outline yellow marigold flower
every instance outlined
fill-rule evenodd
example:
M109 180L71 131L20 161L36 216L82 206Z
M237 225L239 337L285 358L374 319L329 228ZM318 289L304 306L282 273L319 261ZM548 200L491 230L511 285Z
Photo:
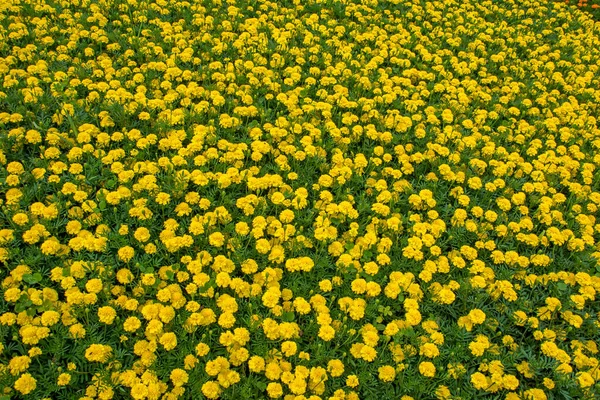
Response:
M156 203L160 205L165 205L169 203L171 198L172 197L168 194L163 192L161 192L157 194L155 198Z
M118 256L121 261L125 262L129 262L133 257L135 253L134 249L130 246L126 246L121 248L118 250Z
M141 321L136 317L128 317L123 324L123 327L125 331L130 332L134 332L141 327Z
M359 384L359 378L355 375L349 375L346 379L346 385L349 387L354 388L358 386Z
M134 278L132 273L129 269L123 268L117 272L116 277L119 283L123 284L127 284L132 282L133 278Z
M150 232L147 228L143 227L139 227L134 233L134 238L140 242L145 243L143 242L147 242L150 238Z
M282 396L283 394L283 389L281 385L278 383L272 382L267 385L267 392L270 398L278 398Z
M577 379L578 384L583 388L586 388L591 386L594 385L595 381L591 374L587 372L582 372L578 374Z
M236 233L240 234L241 235L247 235L250 231L250 229L247 223L242 221L237 223L236 222L235 229Z
M12 217L12 221L17 224L17 225L22 226L28 223L29 221L29 217L24 213L17 213Z
M484 374L481 373L481 372L477 372L471 375L471 382L476 389L484 390L485 389L489 386L488 381Z
M482 311L478 309L474 309L469 312L468 316L473 323L476 324L481 324L485 321L486 317L485 313Z
M61 373L58 378L57 383L58 386L65 386L69 384L71 380L71 375L67 373Z
M360 353L360 357L366 361L370 362L374 361L377 355L377 351L372 347L367 345L365 345L361 348Z
M101 280L97 278L94 278L87 281L85 286L86 290L90 293L94 293L96 294L101 292L103 288L103 284Z
M106 362L110 356L112 352L112 348L108 345L96 344L92 344L86 349L85 356L88 361L97 362Z
M206 355L210 350L209 346L207 344L200 342L196 347L196 354L200 357L202 357Z
M332 284L330 280L326 279L321 281L320 281L319 285L320 289L324 292L328 292L332 290Z
M297 351L297 346L295 342L289 341L284 341L281 346L281 350L284 355L288 357L293 356Z
M394 380L396 375L396 372L393 366L386 365L381 367L378 370L379 375L379 379L385 382L390 382Z
M433 363L429 362L421 362L419 365L419 371L423 376L428 377L434 377L436 372L436 369Z
M24 371L28 369L31 361L31 358L27 356L17 356L13 358L9 362L8 366L11 374L13 375L17 375Z
M510 390L516 390L519 385L519 381L516 377L516 376L509 374L507 374L502 377L502 385L505 389Z
M251 372L259 373L263 371L265 368L265 361L262 357L258 356L252 356L248 362L248 365Z
M197 357L196 357L192 354L188 354L184 359L184 367L186 370L190 370L194 368L198 363L199 361Z
M69 333L70 333L72 337L76 339L85 337L86 333L86 331L82 324L78 323L77 324L71 325L69 328Z
M58 312L54 311L47 311L42 314L41 319L42 325L47 326L52 326L58 323L60 319L60 315Z
M221 247L225 244L225 239L224 235L220 232L213 232L209 237L209 241L210 245L217 247Z
M420 354L425 356L429 358L433 358L438 357L440 353L438 348L435 344L431 343L424 343L420 348Z
M344 365L342 361L337 359L336 359L328 361L327 370L330 374L332 377L336 377L341 376L344 372Z
M333 327L329 325L322 325L319 330L318 335L320 338L327 342L331 340L335 337L335 331Z
M14 386L15 390L16 390L25 396L35 390L37 386L37 381L33 378L31 374L28 373L21 375L21 377L15 381Z
M542 389L534 388L535 389L530 389L525 391L523 394L525 400L547 400L547 396L546 395Z
M142 383L135 383L131 388L130 393L133 398L137 400L145 399L147 397L148 393L148 387Z
M159 340L160 344L165 348L165 350L169 351L173 349L177 346L177 336L172 332L167 332L162 335Z
M172 380L173 385L177 387L185 385L185 383L187 383L189 379L187 372L184 370L179 368L175 368L171 373L170 376L171 382Z
M116 316L116 311L111 307L109 306L105 306L98 309L98 315L100 322L110 325L113 323Z
M451 393L448 387L443 385L440 385L436 390L435 394L437 398L441 400L450 399L451 397Z
M546 377L546 378L543 379L543 383L546 388L550 390L554 389L555 385L555 382L551 379Z

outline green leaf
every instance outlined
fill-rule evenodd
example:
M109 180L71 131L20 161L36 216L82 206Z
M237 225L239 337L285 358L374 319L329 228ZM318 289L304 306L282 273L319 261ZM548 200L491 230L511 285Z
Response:
M28 299L21 299L16 303L15 307L15 311L18 312L22 312L27 310L33 303Z
M29 284L35 284L41 281L42 280L42 276L40 273L36 273L34 274L24 274L23 277L23 281L24 281Z
M282 320L285 322L293 322L295 319L295 314L292 312L284 312L282 316Z
M558 282L557 286L560 291L566 291L567 289L567 285L563 282Z
M26 310L26 307L21 303L17 303L15 306L15 311L18 313L20 313Z

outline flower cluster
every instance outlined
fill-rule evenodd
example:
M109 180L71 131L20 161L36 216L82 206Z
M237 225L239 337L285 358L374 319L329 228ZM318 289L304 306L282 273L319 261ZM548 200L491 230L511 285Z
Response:
M599 25L585 13L562 2L521 1L317 0L190 1L142 0L2 0L0 8L0 399L258 399L309 400L402 399L591 399L600 391L600 232Z

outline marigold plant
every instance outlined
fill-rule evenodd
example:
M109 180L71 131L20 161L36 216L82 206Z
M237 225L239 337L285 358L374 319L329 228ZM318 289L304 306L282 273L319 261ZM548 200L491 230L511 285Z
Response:
M600 286L600 127L600 24L576 7L562 1L354 0L205 0L1 0L0 11L0 400L15 399L325 399L332 400L503 399L507 400L592 399L599 394Z

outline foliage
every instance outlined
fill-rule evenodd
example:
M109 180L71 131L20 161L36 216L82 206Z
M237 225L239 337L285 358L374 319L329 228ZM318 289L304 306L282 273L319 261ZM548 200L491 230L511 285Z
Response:
M588 399L597 395L600 370L598 361L600 268L600 195L598 106L600 102L600 24L575 7L563 3L531 1L310 0L306 1L26 0L0 1L0 389L0 398L67 399L281 398L286 399Z

